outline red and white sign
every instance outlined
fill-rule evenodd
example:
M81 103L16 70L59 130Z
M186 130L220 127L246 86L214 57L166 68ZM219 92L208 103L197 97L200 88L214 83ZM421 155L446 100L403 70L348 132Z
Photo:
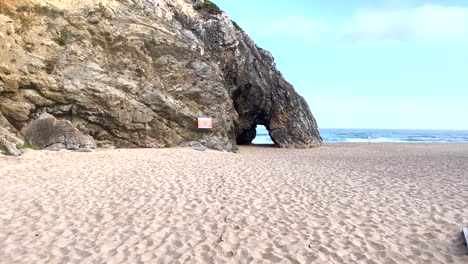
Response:
M212 119L210 118L198 118L198 128L201 129L212 129Z

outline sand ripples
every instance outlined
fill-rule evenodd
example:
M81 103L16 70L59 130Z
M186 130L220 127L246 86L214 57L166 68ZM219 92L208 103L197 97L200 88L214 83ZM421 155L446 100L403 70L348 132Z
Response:
M18 159L0 158L0 258L6 263L139 263L426 263L468 263L461 233L462 225L468 226L468 161L467 144L410 145L406 144L344 144L327 146L314 150L286 150L250 147L242 148L240 155L210 151L200 152L184 149L98 151L94 153L50 152L31 152Z

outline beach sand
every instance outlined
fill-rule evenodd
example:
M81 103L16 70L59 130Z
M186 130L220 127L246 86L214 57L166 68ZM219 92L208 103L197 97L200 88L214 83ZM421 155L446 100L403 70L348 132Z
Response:
M318 149L292 150L260 146L241 147L238 154L210 151L200 152L189 149L132 149L100 150L94 153L30 151L20 158L0 156L0 263L306 263L468 263L468 250L464 243L461 227L468 226L468 144L354 144L328 144Z

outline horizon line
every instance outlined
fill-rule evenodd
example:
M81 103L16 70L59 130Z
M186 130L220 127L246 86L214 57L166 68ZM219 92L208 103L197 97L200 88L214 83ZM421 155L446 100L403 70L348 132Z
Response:
M343 128L333 127L318 127L318 129L350 129L365 130L363 129L370 130L423 130L442 131L464 131L468 132L468 129L450 129L432 128L349 128L341 127Z

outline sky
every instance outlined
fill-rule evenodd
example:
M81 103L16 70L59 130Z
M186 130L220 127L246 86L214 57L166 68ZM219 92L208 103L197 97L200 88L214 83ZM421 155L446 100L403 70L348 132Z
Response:
M415 0L251 0L212 0L222 9L260 46L273 54L277 66L284 76L308 102L320 128L370 128L393 129L447 129L468 130L468 0L423 1Z

